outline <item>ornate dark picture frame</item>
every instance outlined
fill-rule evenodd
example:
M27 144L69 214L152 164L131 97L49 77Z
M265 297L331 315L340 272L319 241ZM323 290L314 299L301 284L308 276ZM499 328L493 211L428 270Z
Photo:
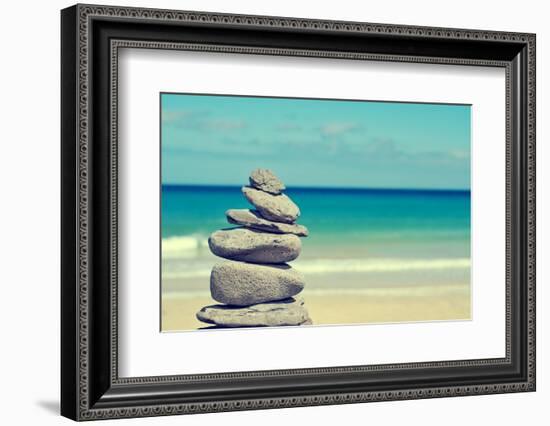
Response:
M528 391L535 391L535 34L517 33L254 16L83 5L77 5L61 11L62 43L62 144L62 197L61 370L61 414L75 420L84 420L378 401ZM118 377L117 338L117 53L120 47L192 50L370 60L503 67L506 71L506 198L506 337L506 356L502 358L421 363L353 366L195 375L122 378Z

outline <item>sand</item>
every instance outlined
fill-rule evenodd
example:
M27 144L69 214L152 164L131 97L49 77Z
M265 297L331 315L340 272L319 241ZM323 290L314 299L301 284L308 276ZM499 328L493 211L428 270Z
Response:
M405 322L457 320L470 320L470 284L453 283L454 284L381 288L355 289L319 289L305 290L302 294L314 325L359 324ZM172 292L163 294L162 313L162 331L173 331L195 330L207 326L195 318L195 313L204 306L215 303L207 292L180 293Z

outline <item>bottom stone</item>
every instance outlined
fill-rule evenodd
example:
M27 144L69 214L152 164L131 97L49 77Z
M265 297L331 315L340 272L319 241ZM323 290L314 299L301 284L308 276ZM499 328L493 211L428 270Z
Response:
M243 307L239 307L224 305L212 305L204 307L196 315L200 321L222 327L248 327L271 326L291 326L312 324L302 299L297 300L293 298L289 298L280 301L264 303Z

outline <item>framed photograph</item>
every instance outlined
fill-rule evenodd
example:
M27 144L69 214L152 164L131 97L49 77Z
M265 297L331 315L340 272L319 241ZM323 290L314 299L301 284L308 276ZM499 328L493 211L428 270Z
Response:
M534 34L85 5L77 5L61 11L62 85L62 305L61 413L69 419L84 420L471 395L535 390L535 38Z

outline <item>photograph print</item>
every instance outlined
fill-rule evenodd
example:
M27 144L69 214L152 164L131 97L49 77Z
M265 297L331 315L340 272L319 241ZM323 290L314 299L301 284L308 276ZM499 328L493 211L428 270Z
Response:
M470 185L471 105L449 104L178 93L160 93L161 184L161 328L162 332L265 327L306 327L363 324L471 320L471 262Z

